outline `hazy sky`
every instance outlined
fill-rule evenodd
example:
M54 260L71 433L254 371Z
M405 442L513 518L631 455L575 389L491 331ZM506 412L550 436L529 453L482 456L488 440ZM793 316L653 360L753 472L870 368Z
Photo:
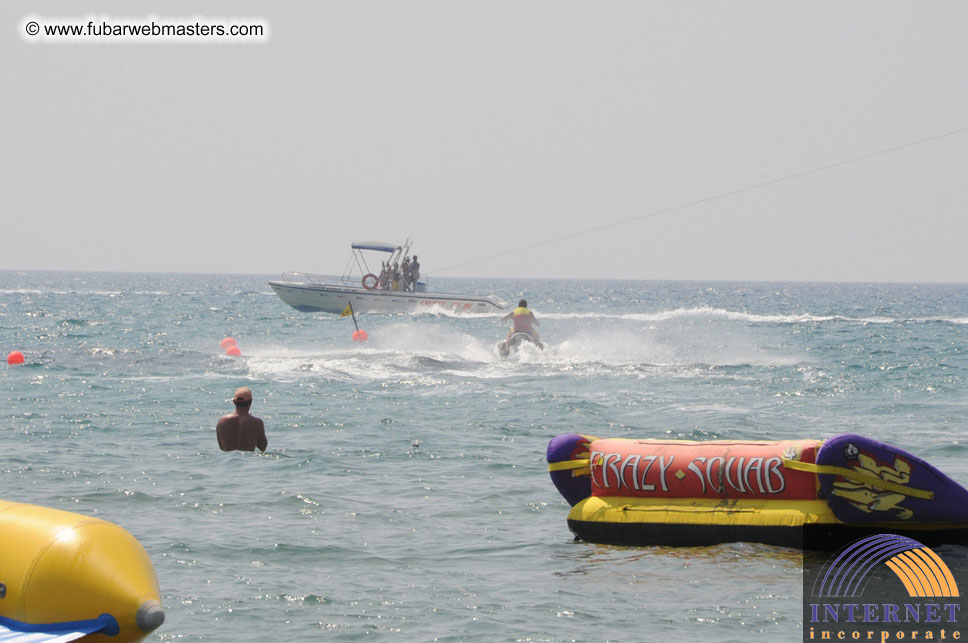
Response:
M519 1L121 2L12 0L0 4L0 192L3 215L0 269L278 273L289 270L339 274L347 264L351 240L413 241L425 272L431 276L968 282L968 2ZM24 16L88 16L136 17L255 16L269 23L272 37L265 44L31 44L21 34Z

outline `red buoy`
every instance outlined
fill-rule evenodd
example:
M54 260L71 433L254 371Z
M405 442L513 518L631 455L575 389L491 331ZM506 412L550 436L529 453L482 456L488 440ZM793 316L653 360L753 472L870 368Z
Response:
M233 356L241 356L241 352L237 345L230 345L226 350L226 355Z
M24 363L24 356L22 352L17 350L14 350L9 353L7 357L7 363L11 365L22 364Z
M368 341L368 336L366 331L362 329L359 329L353 332L352 339L355 341Z
M225 337L220 343L221 348L226 349L232 346L236 346L237 344L235 339L231 337Z

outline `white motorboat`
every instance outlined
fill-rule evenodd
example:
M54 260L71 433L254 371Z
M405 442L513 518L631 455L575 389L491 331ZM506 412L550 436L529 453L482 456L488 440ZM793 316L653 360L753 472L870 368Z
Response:
M325 312L341 315L351 303L353 312L404 313L431 310L435 307L462 312L485 313L505 309L508 303L494 294L480 295L430 292L427 288L429 278L421 277L412 283L407 283L399 270L409 256L410 240L401 245L372 242L351 243L352 255L346 271L339 277L293 272L283 273L281 280L270 281L269 285L284 302L303 312ZM384 253L380 270L370 271L364 252Z

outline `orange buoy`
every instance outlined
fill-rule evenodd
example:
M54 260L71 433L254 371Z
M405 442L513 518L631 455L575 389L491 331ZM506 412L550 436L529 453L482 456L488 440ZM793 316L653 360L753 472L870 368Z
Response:
M220 346L225 350L231 346L236 346L237 344L235 339L231 337L226 337L220 342Z
M230 345L226 350L226 355L233 356L241 356L241 352L237 345Z
M7 363L11 365L22 364L24 363L24 356L22 352L17 350L14 350L9 353L7 357Z
M353 332L352 339L355 341L364 341L368 340L368 336L366 331L362 329L359 329Z

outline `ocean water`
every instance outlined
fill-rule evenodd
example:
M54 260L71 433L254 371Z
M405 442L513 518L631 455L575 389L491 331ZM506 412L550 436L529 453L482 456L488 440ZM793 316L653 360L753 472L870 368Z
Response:
M354 343L352 319L295 312L273 294L264 276L7 272L0 272L0 352L24 351L24 366L0 365L1 498L99 516L124 526L145 546L157 570L168 619L151 641L652 641L795 641L801 638L801 556L796 550L741 543L699 548L625 548L575 542L566 525L567 506L550 483L544 458L548 440L561 433L580 432L606 437L786 439L856 432L890 442L925 458L962 483L968 483L968 286L693 282L434 280L435 290L495 292L511 302L527 296L549 348L500 360L494 347L507 330L499 315L361 315L370 342ZM270 445L265 454L219 452L214 421L232 409L227 399L242 384L254 389L253 413L265 420ZM225 356L218 342L227 335L237 339L243 357ZM938 547L945 560L968 558L968 547Z

